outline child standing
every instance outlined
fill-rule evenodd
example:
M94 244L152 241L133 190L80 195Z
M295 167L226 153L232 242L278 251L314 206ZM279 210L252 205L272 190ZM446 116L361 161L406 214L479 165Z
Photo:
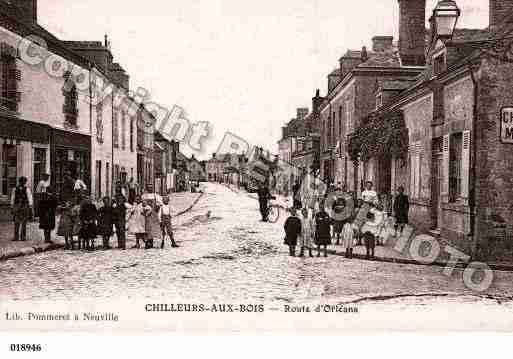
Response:
M66 201L64 205L60 208L61 212L61 216L59 222L57 231L57 235L65 238L65 249L73 249L73 243L74 219L72 211L73 207L70 201Z
M112 208L110 197L107 196L103 198L103 206L99 210L98 223L98 227L99 233L102 237L103 241L103 248L106 250L111 249L110 244L110 239L113 233L114 211L113 206Z
M343 244L346 249L345 256L347 258L352 258L353 254L354 242L354 232L355 230L353 224L350 222L346 222L343 227L342 232L342 236Z
M173 231L171 219L171 207L169 203L169 197L165 196L163 199L163 203L160 207L158 213L158 218L162 234L161 250L164 248L165 240L166 235L168 235L171 241L171 246L176 249L178 246L175 241Z
M151 227L151 222L152 208L147 201L143 201L143 213L145 221L145 233L144 237L145 249L149 249L153 248L153 239Z
M301 231L301 246L300 257L304 257L304 252L305 248L308 248L310 257L313 257L312 250L312 243L313 231L314 225L311 213L307 208L302 208Z
M300 219L296 215L296 208L292 207L290 210L291 216L287 218L284 226L285 234L285 243L289 248L289 255L295 258L295 252L297 244L297 239L301 232L302 228Z
M324 248L324 257L327 257L327 246L331 244L331 219L325 209L325 202L321 200L319 211L315 216L315 222L316 226L315 235L315 244L317 245L318 253L317 257L320 257L321 250L321 246L325 247Z
M145 209L141 197L137 197L134 205L128 208L129 215L128 224L128 231L134 234L136 238L136 244L131 248L140 248L140 242L145 240L146 234L146 222Z
M82 202L79 215L81 223L80 236L83 241L83 249L94 250L94 241L96 237L97 233L96 223L97 217L97 210L96 206L92 203L91 199L86 197L84 201Z

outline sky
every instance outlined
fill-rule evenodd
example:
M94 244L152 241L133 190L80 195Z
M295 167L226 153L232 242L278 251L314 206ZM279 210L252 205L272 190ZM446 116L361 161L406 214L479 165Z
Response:
M171 109L174 104L184 107L191 122L207 121L211 124L212 134L200 152L193 152L186 146L180 146L187 155L195 153L197 158L208 159L218 148L227 131L237 134L252 145L261 146L275 153L283 124L295 117L297 107L311 107L311 99L318 87L325 96L327 88L327 74L337 67L339 58L348 48L359 49L363 46L371 47L371 38L376 35L393 35L397 41L398 25L398 0L325 1L321 0L195 0L181 1L159 0L134 1L120 0L39 0L39 23L63 40L103 40L105 33L109 36L115 61L120 63L131 75L131 88L143 87L151 93L151 100ZM459 0L458 5L463 10L458 27L483 28L488 27L488 0ZM427 18L435 5L437 0L427 0Z

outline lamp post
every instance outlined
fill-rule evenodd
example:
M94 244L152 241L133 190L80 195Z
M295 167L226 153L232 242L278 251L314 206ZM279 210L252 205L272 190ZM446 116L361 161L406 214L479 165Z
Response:
M444 40L448 40L452 38L458 19L460 16L461 12L457 5L455 1L451 0L440 0L437 5L433 11L432 21L434 22L435 26L435 32L438 39Z

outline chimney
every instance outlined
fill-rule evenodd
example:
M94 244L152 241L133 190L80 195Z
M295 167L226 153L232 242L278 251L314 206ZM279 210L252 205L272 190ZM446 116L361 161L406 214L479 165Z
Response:
M317 114L319 113L319 109L323 99L320 95L320 91L318 88L316 91L315 97L312 98L312 113Z
M393 47L393 37L391 36L376 36L372 38L373 45L372 50L374 52L383 52L391 50Z
M23 20L32 24L37 24L37 0L16 0L15 2L17 7L22 11L24 16Z
M403 66L425 66L425 40L426 4L426 0L398 0L400 9L399 20L399 50Z
M368 59L368 54L367 49L364 45L362 48L361 54L361 58L362 62L366 62Z
M494 33L501 29L505 24L509 23L513 23L513 0L489 0L489 20L490 32Z

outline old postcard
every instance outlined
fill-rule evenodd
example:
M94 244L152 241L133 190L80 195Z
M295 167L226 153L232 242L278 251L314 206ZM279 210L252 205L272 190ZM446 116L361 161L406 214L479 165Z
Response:
M108 333L170 332L181 333L331 333L487 331L513 331L513 0L446 0L274 1L198 0L192 1L0 0L0 332L21 333L37 331ZM22 345L11 351L37 351L37 346Z

